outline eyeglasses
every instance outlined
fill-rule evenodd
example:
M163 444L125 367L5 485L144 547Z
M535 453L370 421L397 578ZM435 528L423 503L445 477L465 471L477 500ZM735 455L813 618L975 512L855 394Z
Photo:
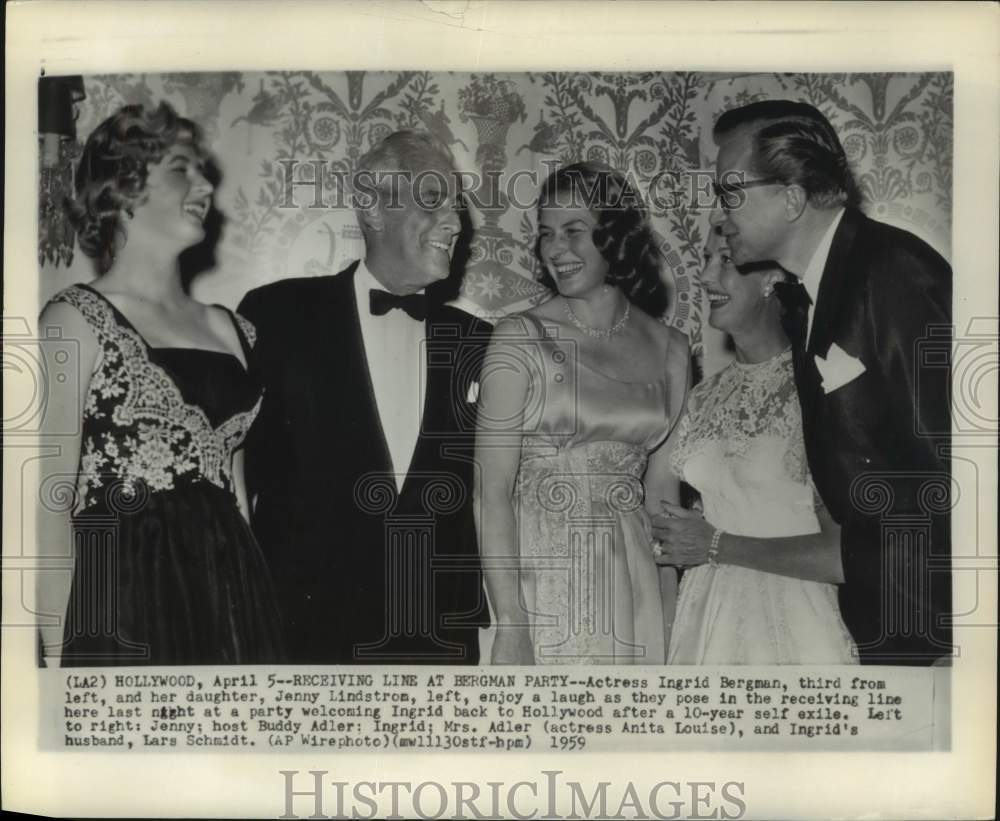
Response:
M735 183L720 183L714 182L712 186L714 192L724 209L731 210L738 208L744 204L745 198L744 193L745 189L769 185L783 184L780 179L772 177Z

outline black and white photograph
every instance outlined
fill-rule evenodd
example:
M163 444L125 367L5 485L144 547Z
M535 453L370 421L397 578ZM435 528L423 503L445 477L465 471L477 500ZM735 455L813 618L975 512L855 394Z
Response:
M42 650L65 665L454 663L927 664L950 658L949 403L952 76L948 74L479 73L295 72L41 77L39 120L74 133L42 132L56 145L40 191L43 333L80 341L79 381L46 386L59 411L45 419L61 452L58 475L77 470L77 552L67 600L64 574L44 578L39 600L68 616ZM39 529L56 546L68 513L52 505ZM882 533L886 514L907 519L892 543ZM480 631L495 626L491 657L482 659ZM456 305L437 289L454 278Z
M864 756L968 756L989 738L969 739L966 693L987 690L995 718L996 460L996 54L976 51L947 59L868 59L810 60L809 10L830 24L825 4L797 4L788 58L741 45L722 58L710 45L738 41L740 25L686 7L638 3L593 3L571 24L566 3L247 4L256 36L342 15L343 31L381 31L381 51L323 59L323 41L267 46L267 60L228 30L226 58L195 64L178 30L163 35L155 57L95 59L81 32L65 55L43 34L18 56L22 118L7 117L8 145L32 170L18 174L17 277L5 261L5 373L5 406L4 668L17 653L36 756L68 755L98 769L130 752L152 767L239 759L257 785L231 804L213 796L202 811L304 817L375 817L388 811L388 777L370 769L385 755L407 790L402 816L394 789L390 817L526 817L694 817L826 816L859 814L846 783L880 784ZM516 62L501 57L518 8L524 24L560 24L559 43L598 43L603 22L619 59L582 50L556 60L534 30ZM792 752L803 791L840 752L858 759L822 787L823 802L775 792L774 752ZM980 798L926 806L895 797L867 806L886 817L970 817ZM205 22L204 43L233 5L148 3L155 17ZM432 45L434 31L452 45L454 57L385 56L399 36ZM160 43L129 2L119 41ZM195 792L156 799L157 815L192 814ZM70 788L55 814L108 812ZM686 757L726 754L751 766L715 764L707 780ZM972 3L965 24L997 31L996 9ZM872 31L830 42L868 41L890 18L859 2ZM977 120L969 72L992 64ZM476 30L491 58L473 60L459 43ZM591 755L622 756L622 776L609 779ZM646 20L679 51L657 54ZM669 772L640 757L646 751L674 762ZM726 4L733 13L761 12L760 4ZM953 786L987 778L967 768ZM933 4L906 4L941 21ZM742 36L777 43L765 28ZM632 26L611 22L627 7Z

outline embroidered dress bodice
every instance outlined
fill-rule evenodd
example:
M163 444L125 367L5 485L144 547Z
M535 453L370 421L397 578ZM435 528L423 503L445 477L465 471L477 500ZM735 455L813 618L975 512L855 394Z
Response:
M121 493L127 498L204 481L232 493L232 455L243 441L261 406L261 390L233 354L199 349L150 347L125 316L107 298L88 286L75 285L57 294L52 301L70 303L82 313L97 337L100 352L85 400L78 486L79 504L84 510L104 501L108 492ZM256 337L252 324L233 313L245 356L249 354Z

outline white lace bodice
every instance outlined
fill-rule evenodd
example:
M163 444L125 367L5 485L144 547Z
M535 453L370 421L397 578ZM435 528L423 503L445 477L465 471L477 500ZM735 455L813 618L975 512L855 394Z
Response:
M759 537L795 535L819 531L804 445L801 414L793 376L791 351L786 351L760 364L733 363L692 390L671 459L674 472L701 493L706 519L715 526L732 533Z

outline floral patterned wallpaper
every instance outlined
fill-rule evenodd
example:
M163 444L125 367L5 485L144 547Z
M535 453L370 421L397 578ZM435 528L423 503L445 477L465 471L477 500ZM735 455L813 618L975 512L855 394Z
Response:
M473 210L475 228L458 304L489 318L527 307L546 297L535 279L533 185L556 165L584 158L601 160L631 174L641 187L667 179L679 181L685 195L652 201L651 213L665 253L664 276L674 291L669 321L688 331L712 372L725 357L718 333L702 327L702 297L697 278L709 213L684 186L688 172L713 168L712 123L725 109L764 97L806 100L823 110L839 132L864 194L867 214L915 232L949 257L952 198L952 76L947 73L893 74L594 73L300 72L88 75L77 123L78 141L122 104L167 101L202 125L222 173L215 202L224 220L215 255L215 269L194 281L198 297L234 306L248 289L282 277L336 273L364 250L353 212L328 205L336 198L324 183L321 207L315 207L313 186L295 185L290 203L283 179L288 160L300 161L296 179L308 179L314 167L349 173L363 152L393 129L416 128L430 131L453 150L459 169L484 176L487 207ZM70 283L93 277L89 262L77 250L71 260L40 248L42 298ZM516 187L506 184L523 171Z

